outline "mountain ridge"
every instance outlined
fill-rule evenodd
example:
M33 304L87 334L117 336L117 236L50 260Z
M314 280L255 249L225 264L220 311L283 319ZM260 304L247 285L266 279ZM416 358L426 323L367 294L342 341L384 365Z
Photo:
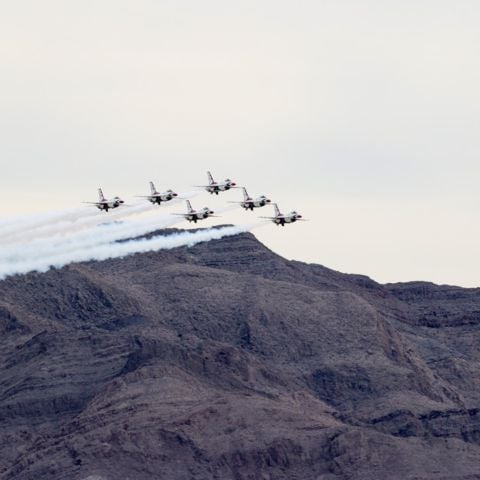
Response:
M5 433L0 440L0 478L145 479L374 479L480 479L480 355L476 348L480 334L480 290L415 282L382 285L362 275L340 273L319 265L286 260L263 246L250 232L192 246L139 254L119 259L70 265L60 270L10 277L0 283L0 424Z

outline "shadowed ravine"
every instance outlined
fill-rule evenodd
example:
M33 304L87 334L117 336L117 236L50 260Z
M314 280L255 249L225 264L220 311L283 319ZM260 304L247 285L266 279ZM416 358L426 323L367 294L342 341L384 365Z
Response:
M320 266L287 261L270 251L247 233L186 248L139 254L127 258L72 265L57 271L8 278L0 283L0 479L179 480L203 480L466 479L480 479L480 290L420 283L380 285L364 276L342 274Z

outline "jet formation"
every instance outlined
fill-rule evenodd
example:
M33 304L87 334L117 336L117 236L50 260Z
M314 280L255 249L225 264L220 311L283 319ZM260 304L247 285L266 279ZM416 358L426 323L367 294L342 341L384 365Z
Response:
M256 197L251 197L248 193L246 187L239 187L232 179L227 179L222 182L215 181L211 173L207 171L208 185L200 185L195 187L205 189L208 193L217 195L222 192L237 188L241 188L243 192L243 201L229 202L240 205L243 209L253 211L256 209L272 204L274 208L274 215L260 218L268 219L278 226L283 226L300 221L307 221L298 212L294 211L287 214L282 214L277 203L273 203L269 198L264 195ZM155 205L160 205L175 199L180 199L179 195L170 189L163 192L158 192L153 182L150 182L150 195L138 196L136 198L143 198ZM196 223L207 218L216 217L215 212L208 207L205 207L200 210L195 210L192 206L190 201L186 199L187 209L187 213L176 213L172 215L183 216L187 221ZM96 202L83 202L96 206L98 209L107 213L110 209L114 209L126 204L121 198L117 196L110 199L106 199L101 188L98 188L98 194L99 200Z

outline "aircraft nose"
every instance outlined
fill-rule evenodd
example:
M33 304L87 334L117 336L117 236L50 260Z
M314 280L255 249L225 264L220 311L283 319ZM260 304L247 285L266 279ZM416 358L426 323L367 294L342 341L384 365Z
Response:
M177 193L173 193L173 196L176 197L179 195Z
M271 203L271 200L269 199L266 200L267 203Z
M231 182L231 184L232 186L236 186L236 183L235 182Z
M302 215L299 215L298 213L297 218L302 218Z

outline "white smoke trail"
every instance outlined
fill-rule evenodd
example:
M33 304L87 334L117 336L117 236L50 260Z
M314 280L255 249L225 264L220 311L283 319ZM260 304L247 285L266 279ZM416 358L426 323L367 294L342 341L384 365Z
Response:
M165 214L163 215L131 220L127 222L96 225L92 228L75 233L70 230L44 238L35 238L31 240L26 240L5 245L0 250L0 262L12 264L40 257L45 258L50 258L62 253L62 254L90 248L116 241L139 237L159 229L167 228L184 221L184 217Z
M163 236L159 236L149 239L132 240L121 243L111 243L97 246L91 249L85 249L72 252L60 253L53 257L47 258L38 257L29 259L25 261L0 263L0 279L4 279L10 275L23 274L34 271L43 272L48 271L51 267L60 268L68 264L95 260L100 261L112 258L124 257L136 253L176 248L182 246L192 246L199 243L247 232L265 223L260 223L241 226L231 226L202 230L194 232L185 232Z
M193 198L203 193L203 190L197 189L193 190L192 190L185 192L179 193L177 199L178 200L182 201Z
M12 228L10 233L0 235L0 244L4 245L10 243L15 243L26 239L33 238L49 237L58 233L66 233L70 231L76 231L96 225L104 221L113 221L130 216L141 214L153 208L150 204L146 205L142 203L131 207L124 207L124 209L110 212L108 216L104 213L97 210L89 210L87 215L81 216L70 216L66 215L61 218L44 219L36 225L21 225L16 228Z
M35 239L21 243L7 245L0 250L0 263L9 263L22 262L39 257L46 258L54 257L60 253L64 254L78 250L93 248L97 246L116 241L139 237L154 231L171 226L184 220L182 217L166 215L144 218L121 223L112 223L98 226L75 233L60 234L46 238Z
M17 217L13 217L9 219L5 219L7 225L2 225L0 232L0 241L13 235L30 231L43 227L45 225L69 220L74 221L79 218L93 216L96 212L86 209L78 208L76 209L72 209L48 212L29 215L22 215Z
M65 231L60 224L60 233L43 238L24 239L19 241L3 245L0 251L0 262L11 264L41 257L47 259L55 256L60 253L65 254L69 252L91 248L115 241L137 238L153 231L172 226L185 220L182 217L165 214L160 216L156 215L150 217L132 220L127 222L103 224L97 226L96 222L88 229L82 228L81 232L74 232L70 229Z
M160 207L149 202L145 201L136 203L131 206L120 207L119 209L112 210L106 214L95 209L88 210L88 214L82 214L83 218L79 216L71 215L69 211L63 217L54 215L49 219L48 216L41 219L37 219L37 223L33 225L28 223L14 226L8 231L1 230L0 235L0 245L24 243L32 238L35 241L42 237L50 239L51 237L59 234L66 235L99 225L104 222L113 222L130 217L156 212ZM167 206L176 204L187 198L192 198L200 193L199 191L191 191L180 194L181 198L175 199L166 204ZM71 212L77 214L77 209Z
M240 209L241 208L240 205L236 204L238 205L229 205L216 209L215 208L215 213L218 214L228 213L229 212Z
M19 224L20 222L24 222L27 220L32 220L35 216L31 214L20 214L18 215L10 215L0 218L0 227L4 228L2 227L10 226L14 224Z

